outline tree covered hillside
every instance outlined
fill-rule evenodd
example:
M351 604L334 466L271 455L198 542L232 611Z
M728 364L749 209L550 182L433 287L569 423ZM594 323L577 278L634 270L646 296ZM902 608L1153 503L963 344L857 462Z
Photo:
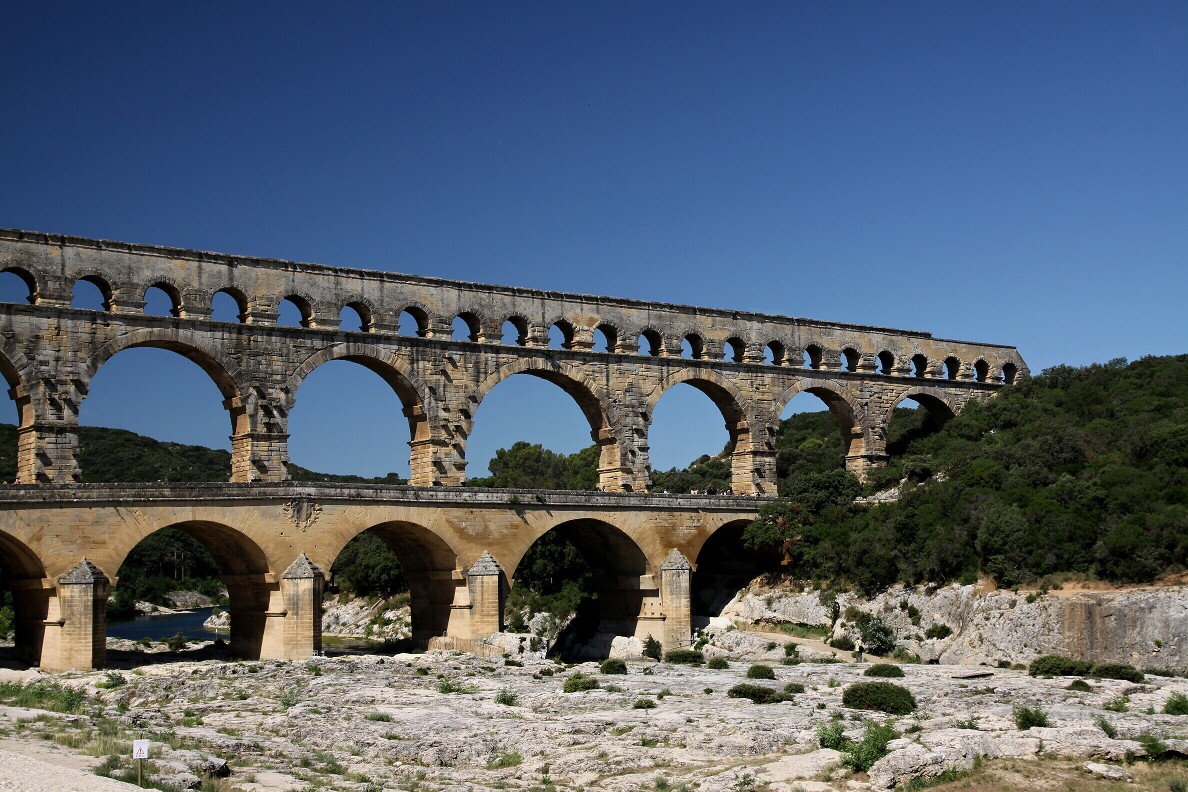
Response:
M1009 586L1060 573L1072 573L1120 582L1142 582L1183 570L1188 559L1188 355L1082 367L1058 366L983 403L974 403L933 435L909 430L898 437L900 454L872 480L872 489L906 478L900 502L871 508L852 503L862 489L855 480L837 471L794 473L780 483L784 500L767 507L745 536L750 545L783 547L791 574L850 582L872 591L899 580L910 582L970 580L982 572Z

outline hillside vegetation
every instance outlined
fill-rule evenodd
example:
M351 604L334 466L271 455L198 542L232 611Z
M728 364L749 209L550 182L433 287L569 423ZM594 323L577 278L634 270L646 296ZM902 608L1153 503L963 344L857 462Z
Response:
M873 478L872 489L906 478L899 502L870 508L852 503L862 489L854 479L838 471L794 473L781 482L783 500L768 506L744 536L748 544L784 548L789 574L850 583L872 592L899 580L910 583L972 579L981 572L1008 586L1068 573L1121 582L1147 582L1184 569L1188 550L1188 355L1081 367L1058 366L991 399L972 404L937 433L908 431L897 437L899 455Z

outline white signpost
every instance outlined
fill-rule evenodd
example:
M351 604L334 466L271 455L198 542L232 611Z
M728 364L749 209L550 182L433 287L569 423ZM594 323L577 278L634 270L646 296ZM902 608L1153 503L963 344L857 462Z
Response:
M138 776L138 787L141 783L142 761L149 757L149 745L150 741L146 739L134 739L132 746L132 758L137 760Z

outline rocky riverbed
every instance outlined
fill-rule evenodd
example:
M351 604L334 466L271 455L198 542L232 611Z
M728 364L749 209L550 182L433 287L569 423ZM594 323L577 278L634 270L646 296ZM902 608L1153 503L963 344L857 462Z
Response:
M1095 790L1097 774L1128 774L1139 780L1128 788L1169 788L1144 785L1144 757L1153 752L1163 760L1188 754L1188 717L1161 714L1173 693L1188 694L1188 679L1150 676L1145 681L1087 680L1087 690L1069 690L1070 678L1032 678L1024 671L941 665L904 665L902 683L919 704L916 712L898 717L842 706L843 691L862 680L869 664L813 662L784 665L783 638L733 630L720 632L703 649L708 657L727 657L727 669L633 660L624 674L603 674L595 662L566 667L529 654L487 659L455 652L322 658L296 662L239 662L186 659L207 656L199 646L171 662L54 678L88 696L72 713L49 713L30 706L3 708L2 737L65 746L119 773L131 738L140 735L153 740L149 772L161 783L195 787L205 774L208 789L472 790L497 789L702 790L854 790L903 788L912 781L968 770L983 758L1037 769L1062 761L1065 775ZM890 725L899 735L866 773L844 769L847 753L821 746L820 730L834 723L856 744L873 725ZM805 688L781 703L759 704L726 693L741 682L782 690L791 682ZM1042 713L1049 725L1020 730L1015 716L1023 705ZM599 683L585 692L565 692L565 682L579 672ZM0 681L31 682L43 677L34 671L0 671ZM747 679L747 670L757 662L773 668L775 680ZM1174 758L1158 766L1175 773L1183 766ZM802 657L829 657L806 649Z

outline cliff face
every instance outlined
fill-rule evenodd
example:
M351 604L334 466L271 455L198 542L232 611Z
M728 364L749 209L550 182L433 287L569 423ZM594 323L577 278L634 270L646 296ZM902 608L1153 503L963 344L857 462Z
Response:
M900 644L923 659L959 664L1027 663L1041 654L1059 654L1098 661L1115 661L1142 667L1188 673L1188 587L1165 587L1103 591L1059 591L1030 595L1005 591L983 592L976 586L951 586L932 591L896 587L870 600L851 594L836 595L841 618L833 626L833 635L856 634L855 626L844 615L849 607L884 618L893 628ZM819 592L752 586L736 595L721 615L753 623L793 622L830 627L832 610ZM942 639L926 639L925 632L936 624L950 627L952 634Z

